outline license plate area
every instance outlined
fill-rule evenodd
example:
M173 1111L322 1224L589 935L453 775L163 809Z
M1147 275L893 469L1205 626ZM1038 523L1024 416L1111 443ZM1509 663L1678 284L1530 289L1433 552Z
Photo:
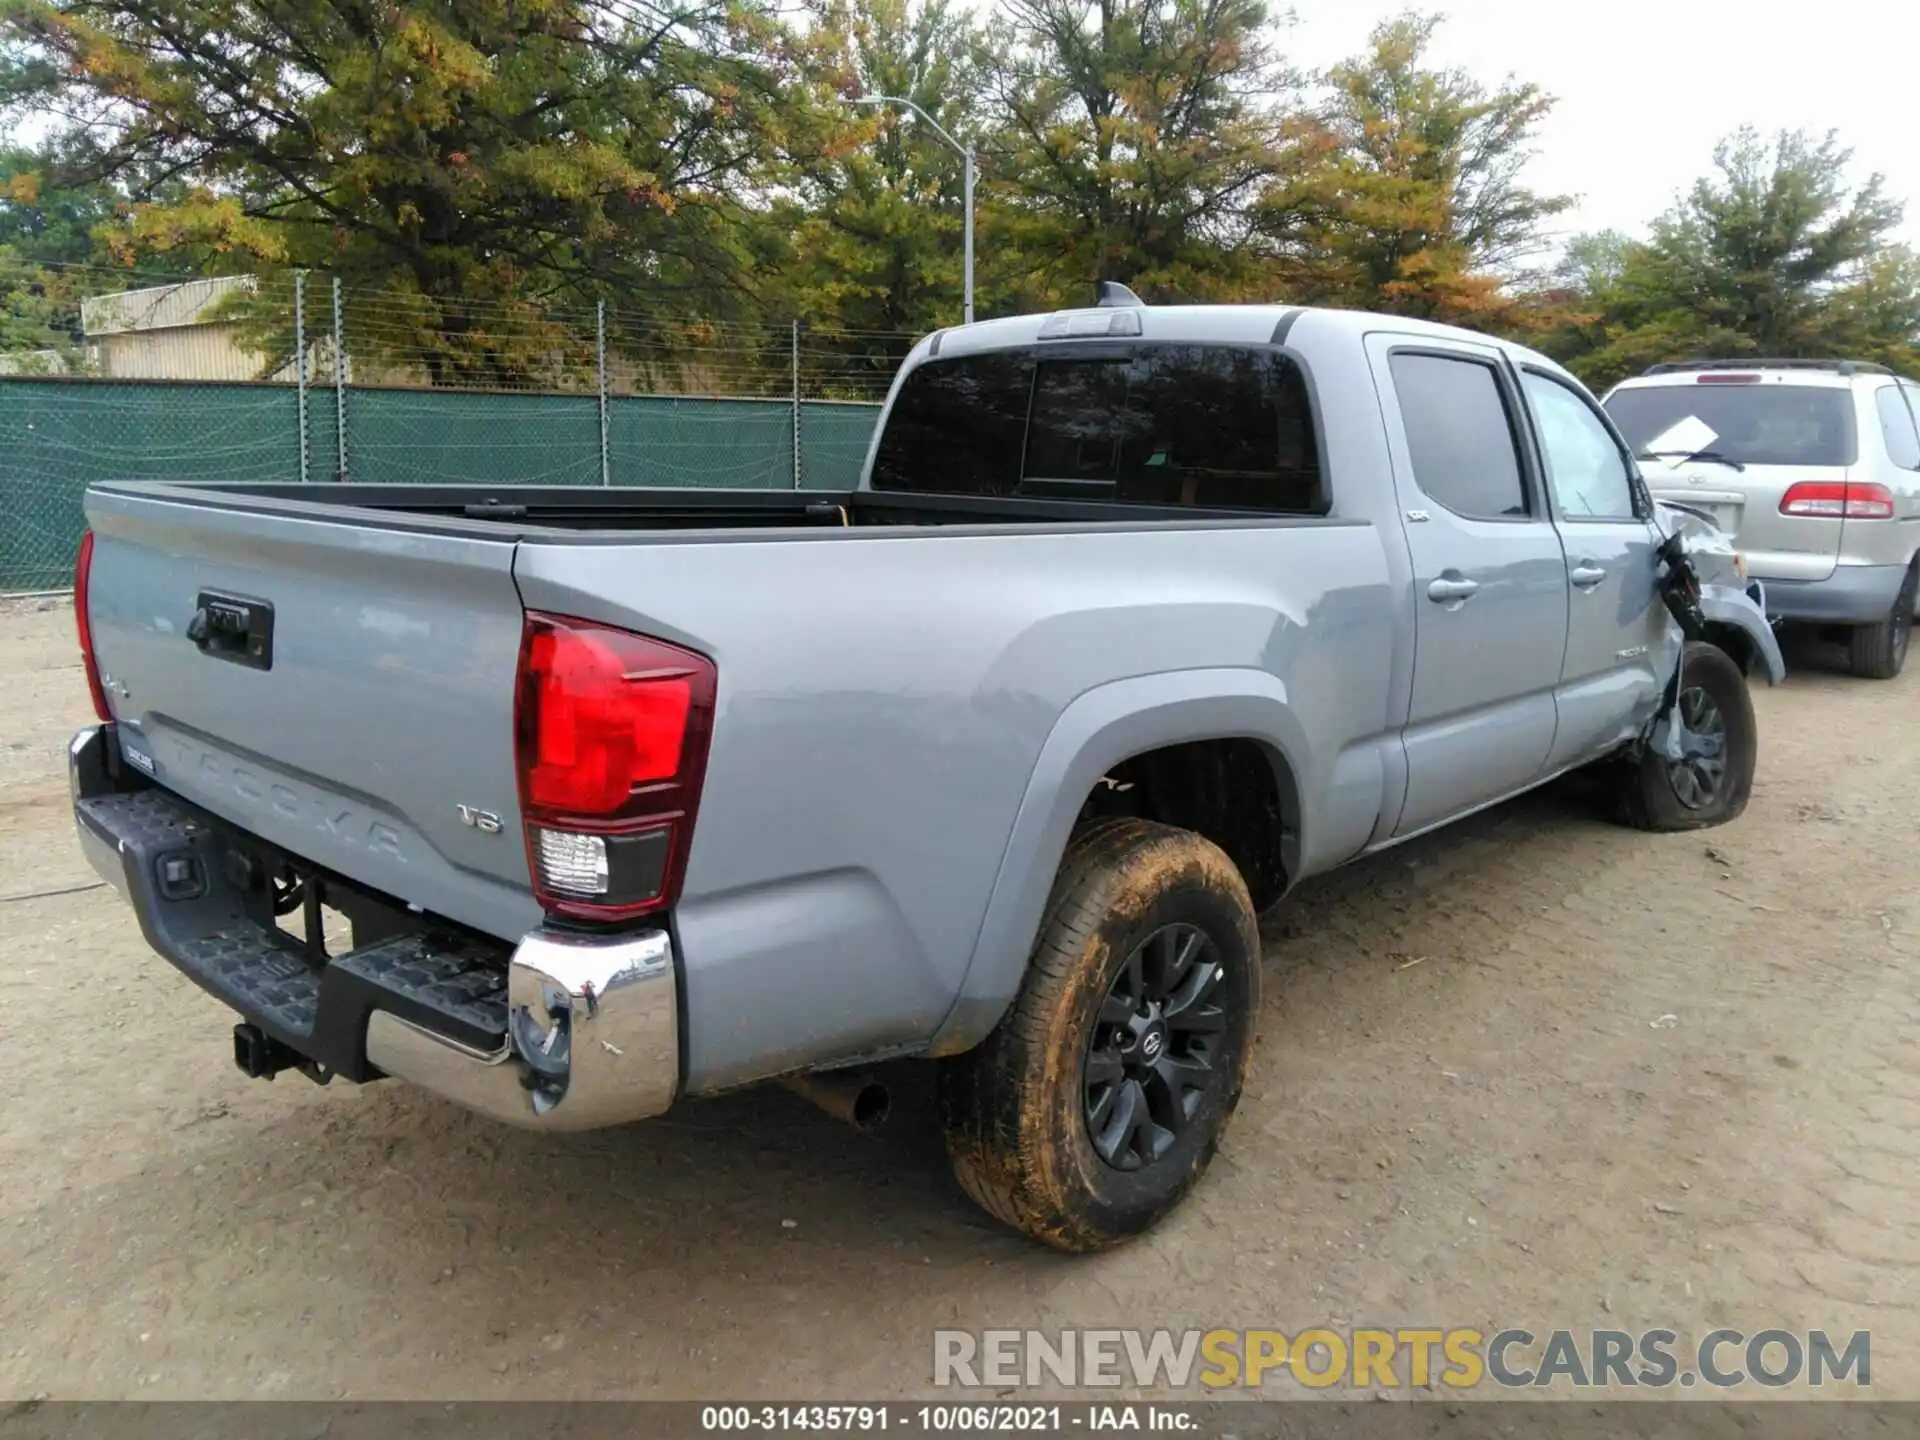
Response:
M1729 536L1737 535L1743 517L1745 497L1722 494L1703 494L1696 492L1655 491L1657 499L1705 514L1711 518L1716 527Z
M1742 519L1743 505L1731 503L1709 503L1700 507L1710 514L1718 528L1730 535L1737 533Z

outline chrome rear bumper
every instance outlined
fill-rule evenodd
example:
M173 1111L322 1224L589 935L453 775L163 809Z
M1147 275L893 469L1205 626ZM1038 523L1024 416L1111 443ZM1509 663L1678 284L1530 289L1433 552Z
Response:
M617 1125L663 1113L674 1100L678 1075L677 1003L671 941L665 931L650 931L609 941L538 931L522 938L508 968L508 1038L491 1053L477 1051L379 1009L370 1014L365 1038L366 1060L385 1074L411 1082L477 1112L514 1125L557 1130L582 1130Z
M678 1091L680 1058L676 969L670 934L664 928L610 935L540 929L523 936L500 969L500 951L409 934L376 942L316 964L259 909L258 898L230 881L228 858L258 842L124 768L111 725L93 725L75 734L69 749L69 779L80 846L95 870L130 902L154 951L243 1016L248 1025L327 1075L362 1081L388 1076L408 1081L472 1110L516 1126L556 1130L599 1129L665 1112Z

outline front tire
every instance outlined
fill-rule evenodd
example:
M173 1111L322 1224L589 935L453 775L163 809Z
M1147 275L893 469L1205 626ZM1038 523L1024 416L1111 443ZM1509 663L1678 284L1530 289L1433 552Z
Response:
M1670 761L1650 747L1628 765L1623 778L1622 819L1637 828L1660 833L1718 826L1739 817L1748 803L1757 759L1757 726L1746 681L1737 663L1720 648L1702 641L1687 644L1683 661L1679 706L1685 729L1682 758Z
M1916 587L1920 582L1920 567L1911 567L1888 618L1873 624L1855 627L1849 635L1849 664L1853 673L1861 678L1888 679L1897 677L1903 670L1909 648L1914 619Z
M1259 941L1253 908L1242 876L1219 847L1191 832L1128 817L1098 821L1075 836L1059 871L1022 990L993 1033L975 1050L941 1063L938 1086L942 1124L954 1174L969 1197L1002 1222L1058 1250L1081 1254L1110 1247L1145 1232L1182 1201L1209 1164L1241 1092L1259 1000Z

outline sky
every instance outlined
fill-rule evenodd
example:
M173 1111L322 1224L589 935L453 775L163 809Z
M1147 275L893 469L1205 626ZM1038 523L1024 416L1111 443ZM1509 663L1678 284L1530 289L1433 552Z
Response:
M1854 181L1880 171L1891 196L1907 204L1901 239L1920 246L1920 8L1911 0L1829 0L1823 4L1789 4L1782 0L1614 0L1576 5L1557 0L1435 0L1447 18L1433 41L1433 62L1466 68L1490 84L1507 75L1539 85L1559 101L1540 130L1528 182L1540 192L1579 195L1579 205L1553 222L1559 236L1609 227L1635 234L1710 168L1715 141L1747 122L1768 134L1781 129L1835 130L1854 153ZM1364 50L1371 27L1404 7L1371 0L1291 0L1296 23L1286 34L1288 55L1295 65L1317 70Z

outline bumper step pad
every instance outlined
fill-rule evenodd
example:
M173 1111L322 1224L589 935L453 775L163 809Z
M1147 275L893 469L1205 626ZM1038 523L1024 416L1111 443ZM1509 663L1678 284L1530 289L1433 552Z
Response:
M367 1021L374 1010L385 1011L467 1047L491 1052L505 1043L507 1025L506 950L451 935L415 934L382 939L317 966L301 943L271 923L271 896L257 887L247 890L232 877L249 869L233 859L255 849L202 812L160 789L76 799L75 810L83 844L95 853L117 851L127 897L133 901L149 944L189 977L277 1041L344 1078L361 1082L378 1076L364 1055Z
M205 988L285 1042L299 1047L298 1040L311 1035L319 1002L321 976L299 950L275 942L276 930L271 936L245 932L257 929L250 921L227 932L177 942L177 950L171 957L176 966Z

